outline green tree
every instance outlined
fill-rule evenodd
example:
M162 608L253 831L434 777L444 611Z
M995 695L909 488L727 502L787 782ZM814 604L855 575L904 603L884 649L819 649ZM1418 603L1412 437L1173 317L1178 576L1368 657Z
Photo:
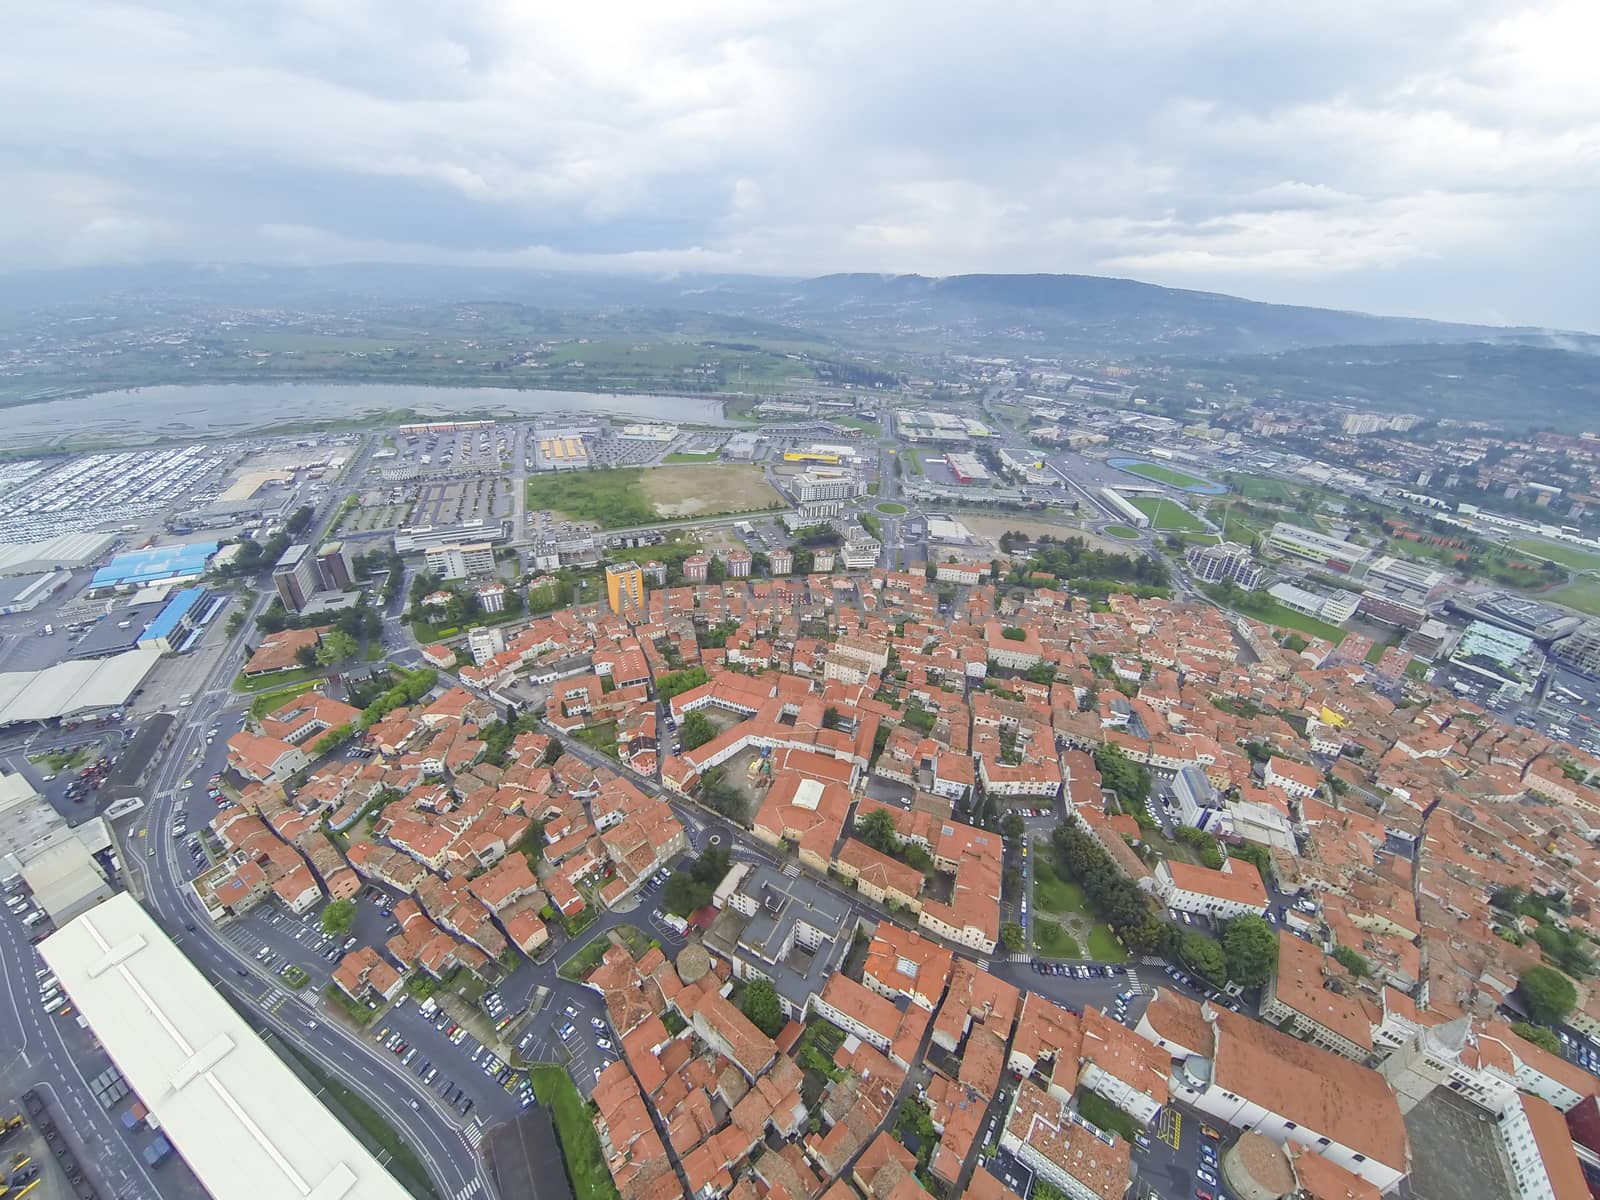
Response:
M1016 922L1004 922L1001 927L999 933L1000 944L1009 953L1020 952L1025 946L1025 936L1021 925Z
M1180 957L1185 964L1214 984L1220 984L1227 979L1226 961L1222 948L1211 938L1197 931L1189 930L1182 935L1179 950Z
M1015 840L1022 838L1026 830L1026 826L1022 817L1014 812L1008 812L1001 820L1001 831L1004 837Z
M885 808L876 808L858 822L856 829L857 838L885 854L892 852L898 846L898 837L897 828L892 814Z
M295 653L296 661L302 666L308 668L314 668L318 663L316 646L309 644L299 647Z
M1225 928L1222 941L1228 977L1244 987L1257 987L1264 983L1277 963L1279 945L1275 930L1260 916L1243 916L1230 921Z
M1352 948L1341 944L1336 946L1333 952L1333 957L1353 975L1358 978L1370 975L1372 971L1370 965L1363 955Z
M350 900L334 900L327 904L321 913L321 923L324 933L338 937L347 936L353 925L356 914L356 904Z
M692 750L713 740L718 734L717 726L702 712L695 711L688 714L682 726L681 735L683 749Z
M1518 1036L1551 1053L1560 1055L1561 1051L1560 1043L1556 1035L1548 1029L1525 1022L1514 1022L1511 1027Z
M768 1036L774 1036L783 1028L786 1019L776 990L770 982L762 979L753 979L746 984L739 999L739 1006L744 1015Z
M1571 1012L1577 1001L1576 989L1572 981L1555 969L1541 965L1535 965L1523 973L1519 979L1517 988L1531 1016L1541 1024L1552 1025L1559 1023Z
M321 666L330 666L352 660L359 652L359 645L351 635L337 629L333 629L323 636L315 652L315 662Z

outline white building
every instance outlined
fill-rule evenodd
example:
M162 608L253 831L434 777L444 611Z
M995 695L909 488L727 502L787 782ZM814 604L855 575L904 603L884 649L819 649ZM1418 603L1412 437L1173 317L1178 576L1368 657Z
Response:
M848 570L867 570L877 566L882 550L881 543L876 539L863 533L851 537L846 540L841 551L843 566Z
M1257 590L1266 582L1267 574L1255 561L1249 549L1236 543L1227 542L1219 545L1191 547L1186 554L1186 565L1197 580L1209 583L1229 582L1247 591Z
M475 665L482 666L490 659L504 651L505 645L504 632L498 627L473 628L469 633L468 644Z
M1179 911L1223 920L1246 915L1263 915L1268 908L1269 898L1259 873L1252 863L1224 860L1223 870L1217 870L1169 859L1158 864L1154 873L1156 895L1165 906Z
M352 1200L408 1200L408 1194L266 1044L131 897L123 892L78 917L40 944L39 952L127 1082L210 1196L223 1200L307 1200L308 1196Z
M1318 531L1284 522L1277 522L1267 534L1267 544L1279 553L1345 572L1369 556L1369 549L1346 540L1329 536Z
M865 493L865 485L862 479L853 472L834 469L813 468L807 470L795 478L792 489L797 502L804 504L820 501L852 499Z
M1388 1194L1406 1178L1410 1147L1399 1104L1383 1077L1375 1071L1209 1002L1199 1003L1160 987L1137 1025L1138 1033L1167 1052L1172 1060L1171 1095L1219 1123L1262 1134L1280 1145L1291 1143L1322 1156Z
M463 579L480 576L492 576L495 572L495 561L492 547L487 543L455 544L430 547L424 551L425 569L445 580Z

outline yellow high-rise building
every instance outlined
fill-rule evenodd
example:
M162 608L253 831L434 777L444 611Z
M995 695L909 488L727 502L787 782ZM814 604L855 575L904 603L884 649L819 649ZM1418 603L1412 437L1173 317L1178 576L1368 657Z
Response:
M619 614L631 611L642 611L644 607L644 578L642 570L634 561L607 565L606 580L608 602L612 611Z

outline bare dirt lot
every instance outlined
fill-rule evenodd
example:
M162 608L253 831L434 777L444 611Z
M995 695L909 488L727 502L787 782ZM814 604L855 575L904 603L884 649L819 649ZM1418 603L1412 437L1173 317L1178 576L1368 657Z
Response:
M765 480L759 467L739 465L685 465L650 470L644 474L641 482L649 501L663 518L746 511L774 507L782 504L779 495Z
M1126 554L1130 552L1128 543L1098 536L1071 524L1050 522L1018 516L981 516L965 513L953 514L975 534L995 542L1005 532L1018 532L1029 536L1080 537L1092 548L1115 553Z

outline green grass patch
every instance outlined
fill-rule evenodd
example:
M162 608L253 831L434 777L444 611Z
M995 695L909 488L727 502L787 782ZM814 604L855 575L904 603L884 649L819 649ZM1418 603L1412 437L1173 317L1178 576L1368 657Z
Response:
M609 938L601 936L593 939L558 968L558 976L573 982L581 982L601 961L610 944Z
M1087 912L1087 900L1080 886L1062 878L1048 858L1042 855L1035 861L1033 884L1033 903L1035 907L1054 914Z
M1288 502L1294 499L1295 493L1289 485L1281 481L1263 476L1242 475L1237 477L1234 482L1235 490L1241 495L1249 499L1259 499L1271 501Z
M924 468L918 451L908 447L903 447L898 451L905 472L912 475L920 476L924 474Z
M1125 962L1128 957L1127 951L1117 939L1109 927L1103 924L1097 924L1091 929L1088 940L1089 955L1092 960L1103 962Z
M88 752L86 747L79 747L71 750L61 751L52 751L42 754L29 756L29 762L46 767L50 772L58 774L75 768L84 762Z
M1600 555L1562 544L1529 538L1514 540L1508 543L1509 548L1523 554L1546 559L1576 570L1587 571L1600 570Z
M1060 924L1043 918L1035 920L1033 939L1035 946L1041 954L1055 958L1082 958L1081 949L1077 941Z
M706 452L673 452L666 455L662 462L668 464L678 464L715 462L720 456L720 452L716 451Z
M619 753L616 741L616 722L608 722L603 724L584 728L571 733L575 739L615 759L619 759Z
M253 699L248 712L252 718L259 719L291 700L315 689L321 681L320 679L310 679L276 691L258 693Z
M1074 1098L1079 1114L1105 1132L1118 1135L1131 1143L1137 1130L1135 1122L1124 1112L1097 1094L1087 1089L1080 1088Z
M306 668L302 667L252 676L247 676L242 673L235 678L232 685L234 691L243 693L258 692L276 688L289 683L318 676L321 668Z
M1138 540L1141 535L1140 531L1130 526L1118 523L1109 525L1102 528L1101 532L1109 536L1125 540Z
M1263 592L1247 593L1237 608L1238 611L1263 622L1297 631L1308 636L1321 638L1337 643L1344 635L1344 631L1333 625L1287 607ZM1595 600L1600 605L1600 595Z
M908 511L907 506L893 501L884 501L875 506L877 512L886 515L903 515Z
M1406 666L1404 673L1407 677L1420 681L1425 679L1433 664L1419 658L1413 658Z
M280 973L280 977L284 984L292 990L298 990L304 987L309 981L309 974L302 968L295 964L288 964Z
M1205 478L1154 463L1137 463L1121 468L1132 474L1157 482L1171 486L1184 488L1209 486L1211 482Z
M529 1073L536 1096L552 1113L566 1166L576 1200L616 1200L618 1192L610 1176L590 1109L565 1070L554 1066L535 1066Z
M599 523L602 528L618 528L652 523L659 518L642 489L642 469L619 469L557 472L530 476L526 483L527 504L530 508L552 510L572 519L591 520Z
M827 418L838 424L858 429L873 438L881 436L882 430L879 423L855 417L833 417Z
M410 1193L420 1200L437 1196L424 1164L409 1143L385 1117L361 1096L339 1082L319 1065L280 1039L275 1039L275 1046L281 1048L278 1053L292 1056L300 1070L320 1086L323 1096L337 1117L373 1150Z
M1130 502L1152 520L1152 528L1162 532L1186 532L1201 531L1205 529L1204 523L1180 504L1164 497L1133 497Z

